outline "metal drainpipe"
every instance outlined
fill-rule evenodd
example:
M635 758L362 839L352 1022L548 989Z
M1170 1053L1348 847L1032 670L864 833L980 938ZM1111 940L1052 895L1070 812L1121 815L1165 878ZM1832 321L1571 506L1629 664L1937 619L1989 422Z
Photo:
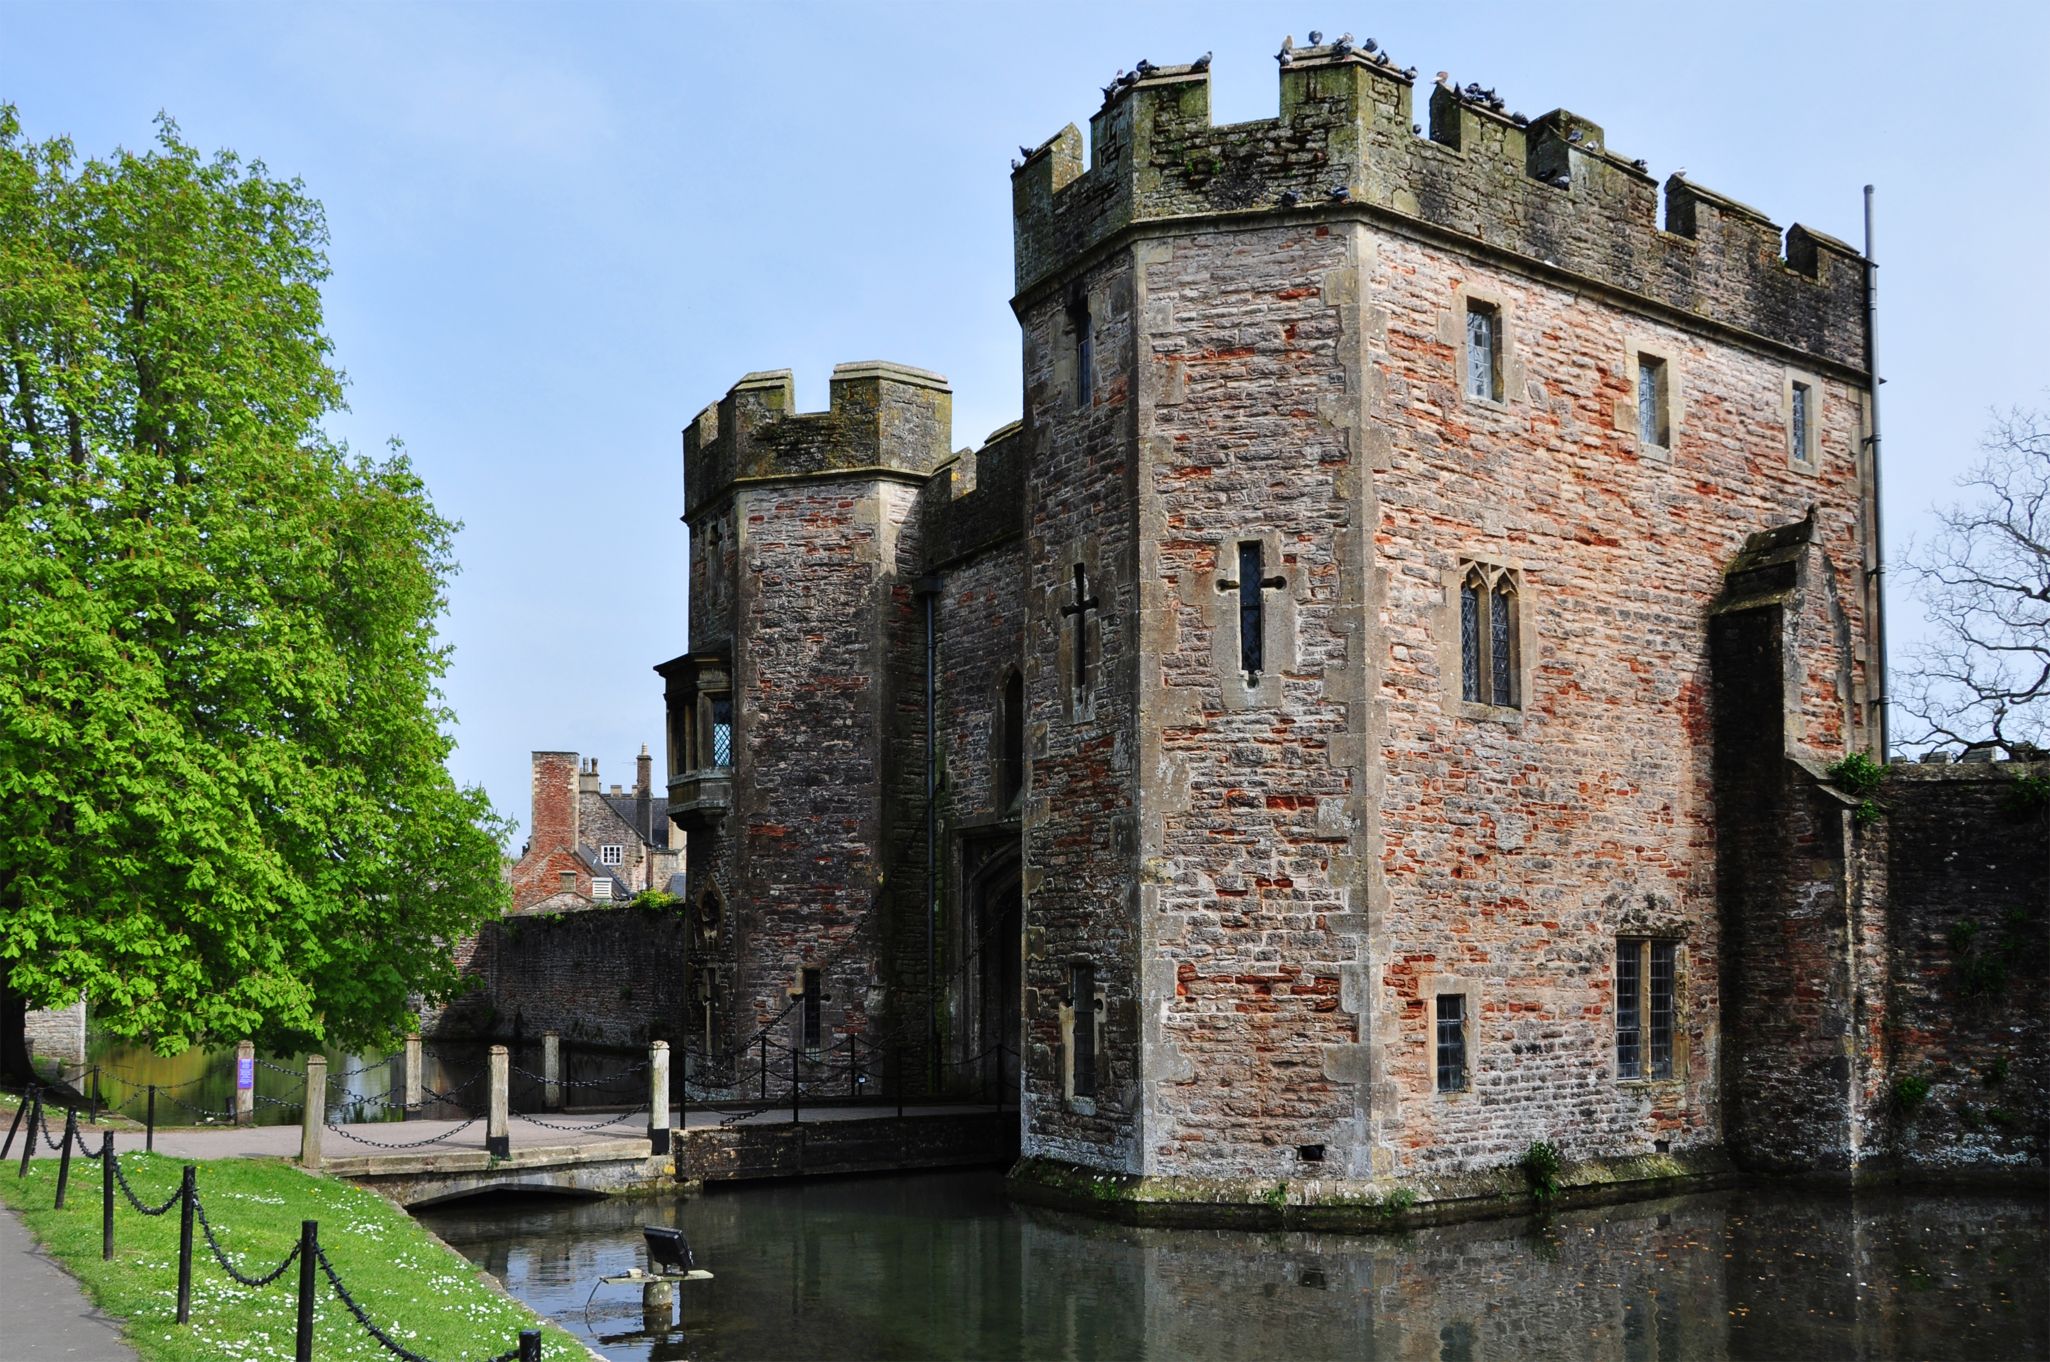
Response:
M927 1050L928 1084L936 1086L937 1062L936 916L937 912L937 818L936 814L937 762L935 714L936 680L936 582L929 577L920 583L925 606L926 671L925 686L925 773L927 858L926 979L928 1022Z
M1889 754L1889 676L1884 625L1885 591L1881 483L1880 390L1881 380L1878 373L1876 335L1876 262L1873 258L1874 238L1874 186L1864 185L1864 252L1867 266L1865 300L1866 355L1870 387L1868 436L1872 506L1873 567L1868 571L1878 584L1871 594L1873 657L1878 674L1874 683L1879 692L1874 701L1879 761L1884 764Z

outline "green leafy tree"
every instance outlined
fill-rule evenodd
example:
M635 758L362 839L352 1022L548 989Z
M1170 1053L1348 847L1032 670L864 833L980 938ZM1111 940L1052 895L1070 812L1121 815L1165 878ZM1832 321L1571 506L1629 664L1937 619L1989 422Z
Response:
M320 429L343 395L321 318L326 235L322 209L302 189L226 152L204 160L164 118L153 149L78 164L67 140L29 141L13 107L0 107L0 859L0 972L18 1006L65 1006L84 992L100 1026L167 1051L250 1035L280 1050L375 1041L406 1023L409 993L446 996L460 979L447 945L502 907L501 825L480 790L457 788L443 765L452 744L438 683L449 659L434 630L454 566L451 535L400 450L378 460L351 456Z

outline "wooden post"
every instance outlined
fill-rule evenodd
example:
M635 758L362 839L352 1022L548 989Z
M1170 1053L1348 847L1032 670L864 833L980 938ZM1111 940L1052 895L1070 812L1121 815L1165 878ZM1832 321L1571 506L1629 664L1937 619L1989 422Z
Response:
M305 1091L302 1112L302 1139L300 1161L305 1168L318 1169L322 1162L322 1138L325 1122L326 1061L324 1055L314 1054L306 1058Z
M653 1040L649 1048L649 1134L651 1155L663 1155L670 1152L669 1044L662 1040Z
M251 1126L254 1120L254 1094L255 1048L252 1040L242 1040L236 1046L236 1080L233 1105L234 1123L238 1126Z
M423 1093L423 1043L418 1032L408 1034L404 1041L402 1065L403 1097L404 1110L408 1116L416 1115L421 1108Z
M486 1150L490 1156L500 1158L509 1157L509 1052L505 1045L492 1045L489 1050L489 1098L486 1139Z
M562 1105L560 1042L559 1032L550 1030L543 1033L543 1106L548 1109L559 1109Z

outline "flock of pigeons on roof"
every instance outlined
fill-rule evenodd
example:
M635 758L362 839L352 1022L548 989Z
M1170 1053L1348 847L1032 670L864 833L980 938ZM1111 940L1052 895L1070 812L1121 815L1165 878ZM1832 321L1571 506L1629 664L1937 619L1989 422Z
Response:
M1521 112L1509 112L1495 89L1471 81L1463 87L1453 84L1447 71L1436 72L1436 83L1462 105L1472 105L1504 116L1517 128L1527 128L1530 120ZM1349 32L1340 35L1329 45L1328 54L1342 59L1356 52L1380 66L1392 68L1392 61L1373 37L1355 46L1354 35ZM1106 104L1118 93L1156 74L1162 68L1142 57L1129 72L1120 68L1111 83L1101 87ZM1282 67L1290 66L1295 61L1296 53L1292 35L1285 35L1276 57ZM1585 131L1576 127L1569 132L1567 141L1592 154L1602 150L1594 141L1582 145ZM1185 69L1198 72L1208 71L1214 55L1208 50ZM1344 202L1350 197L1347 187L1339 184L1327 192L1331 202ZM1292 190L1284 192L1278 200L1282 207L1295 207L1303 196ZM1324 34L1312 29L1307 35L1310 50L1323 47ZM1554 187L1567 188L1571 178L1562 172L1548 180ZM1649 163L1641 157L1630 162L1639 172L1646 172ZM1413 66L1400 69L1404 78L1413 81L1418 69ZM1036 150L1020 145L1020 156L1028 160ZM1422 135L1422 125L1413 123L1411 133ZM1013 161L1012 169L1019 169L1023 161Z

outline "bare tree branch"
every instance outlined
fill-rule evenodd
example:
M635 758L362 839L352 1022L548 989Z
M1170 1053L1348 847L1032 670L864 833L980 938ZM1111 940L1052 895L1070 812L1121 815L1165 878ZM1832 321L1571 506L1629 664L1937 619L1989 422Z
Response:
M1982 442L1983 459L1958 483L1974 500L1937 511L1938 533L1924 546L1911 545L1903 561L1935 629L1935 637L1913 650L1896 685L1895 708L1913 724L1903 729L1906 744L2032 755L2050 745L2050 413L2018 408L1996 418Z

